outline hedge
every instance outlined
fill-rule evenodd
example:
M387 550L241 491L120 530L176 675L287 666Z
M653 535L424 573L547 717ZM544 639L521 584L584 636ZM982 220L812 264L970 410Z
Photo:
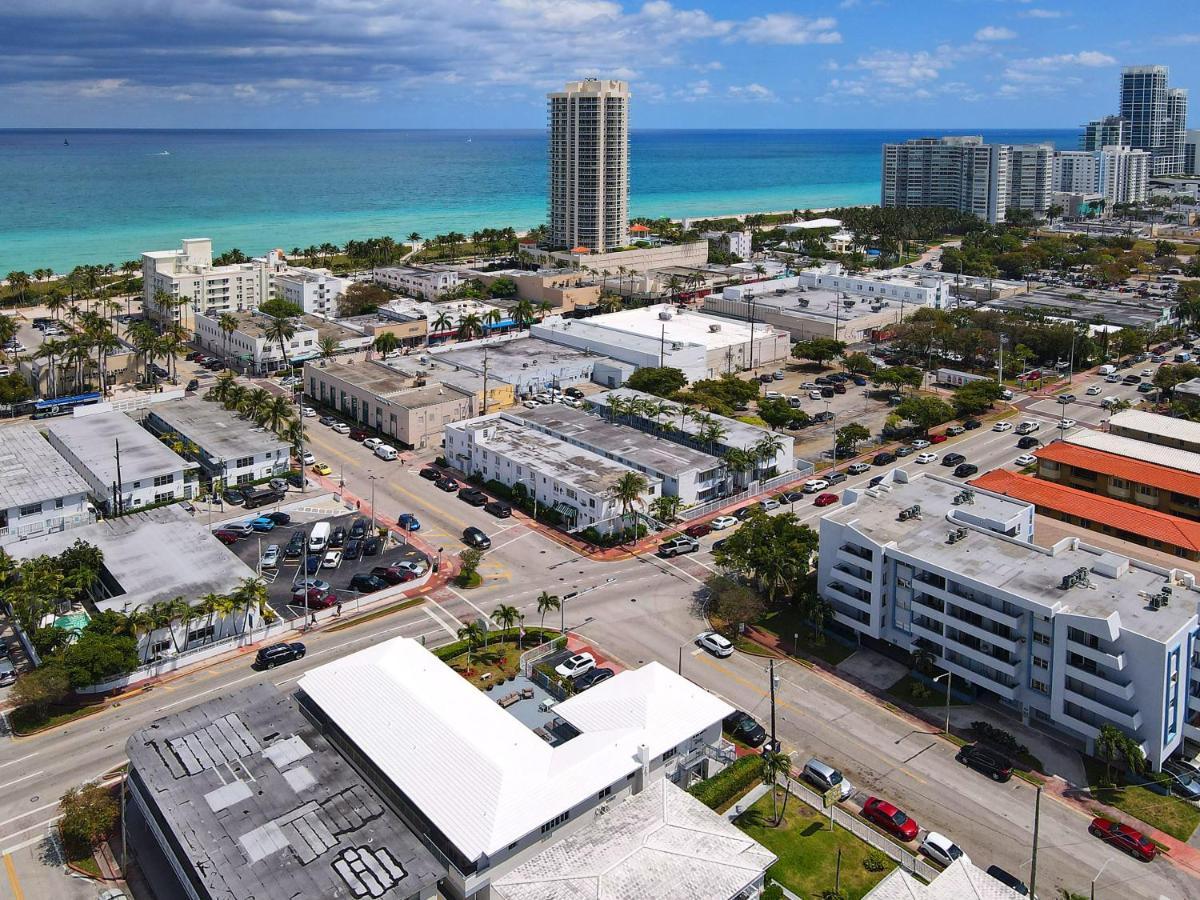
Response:
M742 757L713 777L692 785L688 790L690 794L711 809L717 809L746 792L754 782L762 776L762 757L756 754Z
M526 630L524 640L524 645L527 650L560 636L559 632L546 629L531 628ZM434 649L434 653L440 660L448 660L466 652L468 646L466 641L457 641ZM518 637L519 629L513 628L488 633L488 641L489 645L495 641L514 640ZM485 649L483 645L479 645L476 650Z

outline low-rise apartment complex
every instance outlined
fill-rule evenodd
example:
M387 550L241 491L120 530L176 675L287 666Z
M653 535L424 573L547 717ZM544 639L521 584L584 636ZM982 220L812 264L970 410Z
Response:
M231 368L247 374L264 375L284 367L284 355L278 341L269 335L268 328L271 317L252 311L230 313L236 321L236 326L229 333L222 329L220 316L200 313L194 316L194 325L197 341L202 349L214 356L227 360ZM287 354L288 362L295 363L319 354L317 329L302 321L295 321L293 335L287 340L288 348Z
M208 238L183 239L178 250L148 251L142 254L144 308L148 316L162 322L176 321L189 330L193 330L197 313L215 317L225 312L241 312L255 309L272 296L272 280L274 273L285 269L286 263L280 251L273 251L266 256L243 263L213 266L212 241Z
M1147 443L1174 448L1200 455L1200 423L1137 410L1126 410L1109 418L1109 433Z
M47 424L46 439L88 484L92 498L109 515L127 513L144 506L192 498L198 493L198 464L182 458L124 413L111 411L53 419Z
M473 392L448 384L420 377L413 378L379 361L343 364L334 362L305 364L304 377L307 395L322 405L337 410L351 420L375 429L406 448L423 449L440 443L445 425L472 417L475 412L475 396Z
M32 425L17 425L0 429L0 546L18 541L89 524L94 521L94 513L88 501L89 485Z
M433 301L461 285L461 276L458 270L435 266L422 267L410 266L379 267L373 270L372 277L375 282L407 296Z
M833 605L837 627L853 635L889 643L910 652L922 647L932 652L937 666L952 673L955 685L982 693L1026 718L1075 740L1092 753L1100 726L1111 723L1139 742L1155 769L1194 731L1187 718L1200 703L1191 694L1200 593L1191 572L1154 565L1090 545L1080 538L1065 538L1049 549L1034 545L1034 506L937 477L898 469L892 480L867 491L847 490L842 506L821 518L817 590Z

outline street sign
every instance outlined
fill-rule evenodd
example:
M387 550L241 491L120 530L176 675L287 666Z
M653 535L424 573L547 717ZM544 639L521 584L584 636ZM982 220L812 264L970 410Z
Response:
M840 787L835 786L824 792L822 796L822 804L823 808L829 808L836 804L840 798Z

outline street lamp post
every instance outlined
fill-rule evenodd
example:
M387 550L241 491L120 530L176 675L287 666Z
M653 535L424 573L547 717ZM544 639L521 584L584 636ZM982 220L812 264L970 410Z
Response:
M946 693L945 722L944 732L948 737L950 722L950 707L952 684L952 671L947 671L942 675L938 676L932 680L936 683L943 678L947 678Z
M1096 892L1095 893L1096 884L1104 870L1111 861L1113 857L1108 857L1091 881L1090 896L1091 900L1095 900Z
M775 661L772 657L769 664L770 697L771 705L771 752L775 753L778 752L778 743L776 737L776 688L779 680L775 673L774 665Z
M376 526L375 499L375 483L377 479L375 475L368 473L368 478L370 482L371 492L371 523L372 533L374 533Z

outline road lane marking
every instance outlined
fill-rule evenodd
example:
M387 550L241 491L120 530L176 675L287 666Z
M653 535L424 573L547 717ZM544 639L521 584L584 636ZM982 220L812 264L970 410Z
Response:
M489 615L482 610L479 606L462 594L447 584L444 588L473 608L483 618L494 625Z
M453 638L457 639L457 632L444 623L441 619L434 615L432 611L427 607L423 607L423 610L430 619Z
M44 774L44 770L38 770L38 771L31 773L0 785L0 790L38 776Z
M39 755L40 751L28 754L12 761L0 764L0 768L3 768Z
M4 864L9 883L16 900L24 900L24 894L17 876L14 864L9 850L4 851ZM38 840L42 839L39 836Z
M449 621L454 623L456 626L460 624L460 620L443 607L441 603L430 594L426 597L440 613L446 617ZM423 607L427 612L431 612L428 607ZM457 637L457 630L454 635Z
M55 802L49 803L32 809L0 822L0 827L16 821L38 812L57 807L60 803L56 800ZM30 830L29 828L25 828L13 833L18 834Z
M524 533L493 548L492 551L495 552L500 550L512 544L533 533L532 531L526 530Z

